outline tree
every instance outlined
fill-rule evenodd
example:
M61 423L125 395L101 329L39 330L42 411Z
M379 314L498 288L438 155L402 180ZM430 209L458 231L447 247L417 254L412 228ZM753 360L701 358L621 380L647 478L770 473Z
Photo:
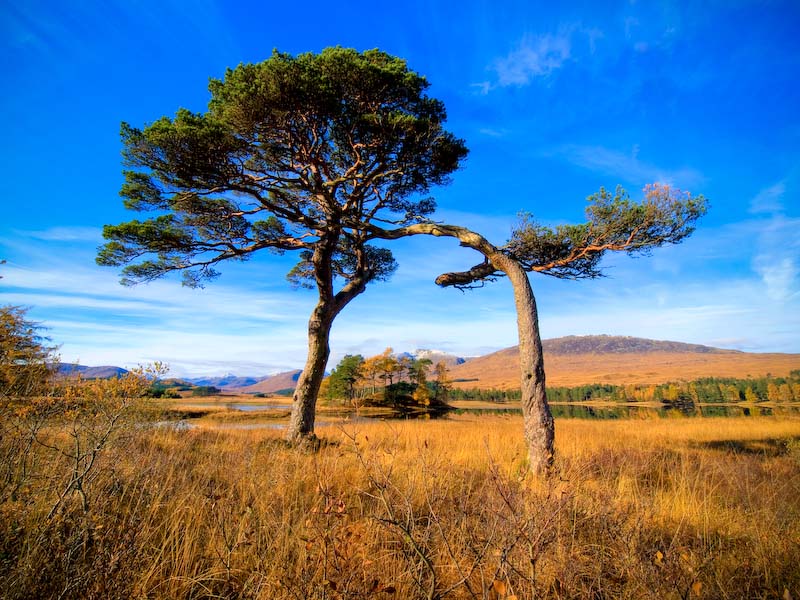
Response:
M440 361L435 365L434 370L436 377L434 384L435 390L434 398L437 403L443 405L447 403L452 386L452 382L448 376L448 370L444 361Z
M174 118L163 117L142 129L123 123L121 131L126 172L121 192L126 208L156 215L103 228L107 241L96 258L100 265L122 267L122 283L129 285L181 271L184 285L197 286L218 276L217 265L228 260L243 261L262 250L299 253L299 260L288 276L295 284L317 287L318 298L308 323L309 354L296 388L288 437L293 442L313 435L316 400L329 354L329 337L334 318L371 282L387 279L397 266L388 250L368 244L368 224L408 225L424 221L436 206L426 195L432 186L446 183L467 153L464 143L442 128L447 116L442 102L426 96L427 80L407 67L404 61L377 50L359 53L351 49L329 48L318 54L290 55L276 52L264 62L228 69L223 80L211 79L208 112L194 113L181 108Z
M47 339L40 334L41 329L40 325L27 319L26 309L18 306L2 306L0 310L0 398L28 397L41 394L49 383L55 369L55 348L47 345Z
M408 370L409 379L415 386L413 394L413 400L418 404L426 407L430 405L431 398L427 380L427 373L428 369L432 364L432 360L425 358L419 359L413 358L409 361Z
M382 354L377 357L376 366L378 376L384 381L384 400L391 402L396 405L396 400L395 377L399 381L406 367L403 361L399 360L393 353L392 347L387 347Z
M679 243L694 231L695 223L706 211L705 199L660 184L645 187L644 199L639 203L633 202L625 191L618 187L614 194L603 189L588 198L585 224L562 225L553 229L538 224L525 215L507 244L497 247L479 234L462 227L429 222L388 229L370 225L371 234L376 238L388 239L422 234L457 238L462 245L479 251L485 259L467 271L441 274L436 280L437 285L464 289L478 287L501 276L507 276L512 284L516 308L519 340L521 397L524 420L524 434L528 447L531 470L539 472L549 469L554 457L554 426L546 395L544 363L536 303L527 272L537 272L564 279L596 278L602 275L600 260L607 251L623 251L631 255L644 254L661 245Z
M364 362L363 356L359 355L345 355L335 368L331 373L329 379L329 392L332 397L345 399L351 406L354 402L355 394L355 385L362 376L361 369Z

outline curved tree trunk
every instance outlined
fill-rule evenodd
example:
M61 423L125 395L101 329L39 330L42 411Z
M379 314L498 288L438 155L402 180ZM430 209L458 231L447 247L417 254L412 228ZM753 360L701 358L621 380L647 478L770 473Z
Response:
M293 405L286 437L289 442L295 444L314 439L314 428L316 403L330 353L329 339L334 319L349 302L364 291L371 276L367 255L361 247L355 250L357 266L356 272L339 292L334 294L331 263L338 237L332 236L317 247L312 258L319 297L308 323L308 352L306 364L299 378L293 397Z
M329 342L331 329L336 312L331 302L320 299L311 315L308 325L308 354L305 366L299 377L293 397L293 405L286 439L293 444L314 437L315 409L320 386L323 380L330 352Z
M524 436L527 443L531 470L538 473L546 471L552 466L554 455L554 421L546 398L545 375L543 353L535 298L527 274L518 262L504 255L501 260L493 259L492 263L506 273L512 283L516 308L519 342L519 350L521 399L524 421Z

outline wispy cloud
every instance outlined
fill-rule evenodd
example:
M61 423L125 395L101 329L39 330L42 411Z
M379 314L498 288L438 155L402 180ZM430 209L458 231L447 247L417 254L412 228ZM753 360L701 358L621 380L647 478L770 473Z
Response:
M639 146L635 144L633 153L625 153L600 146L594 146L566 144L549 153L561 157L575 165L596 172L612 176L641 185L650 182L657 182L673 184L688 187L694 187L703 182L705 178L699 171L690 167L672 168L665 168L648 163L639 159Z
M786 190L786 183L782 181L763 189L751 200L749 209L751 213L763 213L778 212L783 209L783 204L782 200Z
M786 300L798 293L796 283L800 271L794 257L786 257L776 258L765 255L759 255L754 259L753 268L761 277L766 289L766 295L775 300Z
M102 229L94 227L53 227L48 229L42 230L21 231L17 232L20 235L46 241L66 242L79 241L85 241L98 242L102 241Z
M509 132L505 129L481 128L478 132L489 137L499 138L504 137Z
M604 37L603 31L595 27L586 27L578 22L560 26L557 33L525 34L507 55L497 58L490 64L489 69L493 74L492 80L471 84L479 94L486 95L493 89L505 87L520 87L528 85L538 79L543 79L566 66L569 62L578 58L577 53L581 56L589 56L595 53L598 41Z
M800 218L792 218L781 215L775 215L768 220L759 222L760 226L751 242L756 250L752 262L752 268L761 278L767 296L776 301L786 301L791 298L800 296L800 239L797 234L800 229Z
M529 35L524 37L516 48L505 57L495 61L493 68L497 75L497 85L502 86L521 86L529 84L533 78L545 76L562 66L570 57L571 42L568 34L547 34L535 36Z

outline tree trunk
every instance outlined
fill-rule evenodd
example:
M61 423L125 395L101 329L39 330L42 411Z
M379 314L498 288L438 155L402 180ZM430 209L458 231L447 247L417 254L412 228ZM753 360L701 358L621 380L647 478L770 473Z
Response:
M513 286L517 317L519 348L521 399L524 422L524 436L528 446L530 467L533 472L540 473L547 471L552 466L554 455L554 421L546 398L545 375L543 353L535 298L527 274L518 262L503 255L501 260L495 258L492 262L508 276Z
M518 325L521 397L524 422L524 437L528 446L530 469L537 473L545 472L551 467L554 457L554 423L546 397L544 361L535 298L526 272L518 261L502 252L479 234L462 227L440 224L427 223L412 225L394 230L376 230L379 238L390 239L420 234L455 237L465 246L482 253L486 261L465 272L442 274L436 280L437 285L468 287L478 281L489 279L499 271L508 276L513 286Z
M314 430L316 402L327 364L330 352L329 342L331 329L336 312L331 301L320 299L311 315L308 325L308 352L306 364L299 378L293 397L293 406L287 433L287 440L292 443L297 443L314 438Z
M335 318L350 301L365 290L367 282L371 279L370 266L363 248L356 249L357 267L356 272L338 293L334 293L333 280L332 261L339 236L331 236L320 243L315 249L312 259L319 297L308 323L308 354L305 367L300 376L293 397L293 405L286 437L289 442L295 444L315 439L314 428L316 403L330 353L329 341L331 329Z

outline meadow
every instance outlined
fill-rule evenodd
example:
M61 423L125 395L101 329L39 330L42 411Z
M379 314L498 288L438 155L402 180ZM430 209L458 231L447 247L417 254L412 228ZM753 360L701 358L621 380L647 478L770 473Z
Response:
M38 428L36 441L24 447L24 431L5 428L1 443L4 478L0 507L0 598L261 598L265 599L450 598L505 600L529 598L800 598L800 417L630 419L611 421L557 420L557 465L551 478L533 478L528 472L519 416L460 416L445 420L347 422L323 428L317 448L287 448L279 431L142 426L147 414L137 409L102 440L103 427L77 429L68 412ZM103 440L90 461L76 462L75 445Z

